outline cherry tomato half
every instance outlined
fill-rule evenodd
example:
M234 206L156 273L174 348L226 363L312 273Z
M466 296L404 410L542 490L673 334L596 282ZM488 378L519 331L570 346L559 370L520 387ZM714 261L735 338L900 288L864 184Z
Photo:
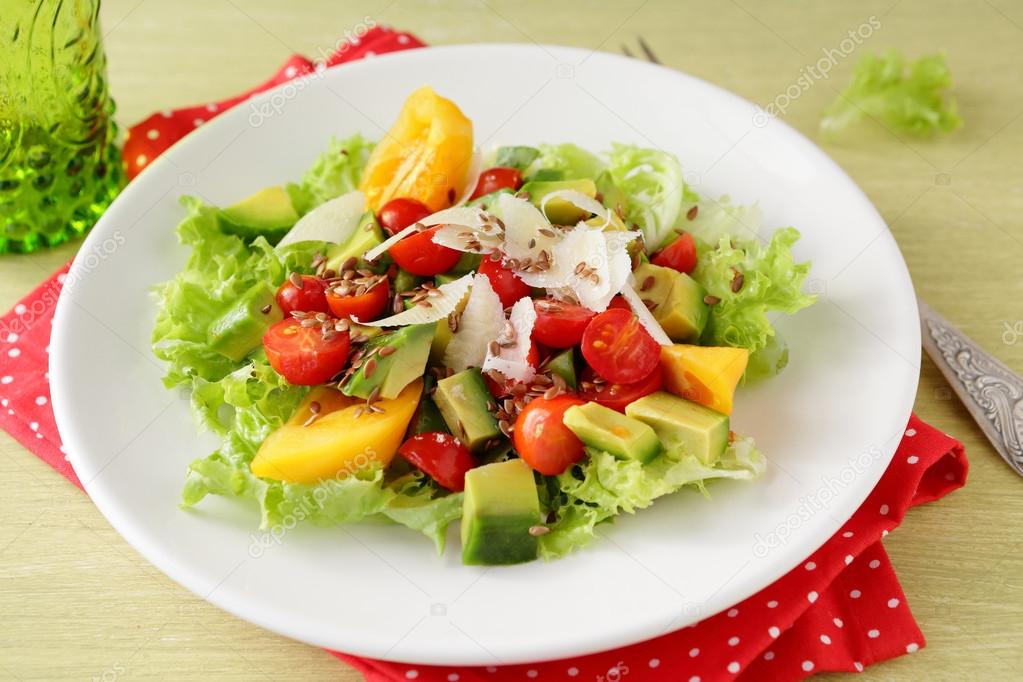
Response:
M522 281L514 272L498 262L493 261L488 258L484 258L477 271L488 278L492 287L499 298L503 307L509 307L522 298L530 295L531 287Z
M390 299L390 286L386 278L361 295L352 294L346 295L339 294L336 289L328 290L326 294L326 300L332 314L339 318L357 318L359 322L366 322L376 319L384 309Z
M593 317L582 336L581 349L585 360L594 371L609 382L627 384L637 382L645 378L659 366L660 346L639 322L632 312L619 309L610 309Z
M532 334L534 339L551 348L568 348L574 346L580 342L587 326L593 318L596 313L584 307L548 299L539 299L534 302L534 307L537 315Z
M483 171L480 175L470 200L475 199L505 188L515 190L522 186L524 180L521 173L517 168L497 166Z
M549 476L559 475L584 456L583 444L563 422L564 411L575 405L581 405L586 402L572 395L562 395L549 400L541 397L533 399L519 414L514 425L513 438L514 446L520 457L533 469Z
M411 274L423 276L431 276L445 272L455 265L461 256L460 252L433 242L432 237L441 227L437 226L407 236L391 247L388 251L396 263Z
M592 369L587 368L581 373L581 378L579 395L582 399L600 404L611 409L624 413L627 405L642 397L653 393L661 389L663 384L662 372L658 370L650 373L648 377L637 382L626 384L614 383L592 384L596 374Z
M622 309L631 312L632 308L631 307L624 297L620 295L616 295L609 303L609 309Z
M427 474L443 487L449 490L457 492L463 491L465 486L465 473L477 465L468 448L452 435L444 433L428 432L412 436L399 447L398 453L415 466Z
M296 286L290 279L285 280L276 293L276 302L286 316L293 311L308 312L329 312L326 299L324 294L326 285L324 281L317 277L309 275L300 276L301 287Z
M485 372L483 375L484 381L491 395L497 398L502 398L510 395L512 387L517 381L504 379L500 381L493 379L490 374ZM535 369L539 367L540 361L539 349L535 343L531 343L531 347L527 354L527 363Z
M383 228L391 235L431 214L430 209L424 204L416 199L406 198L397 198L391 200L382 206L378 214L378 220Z
M683 233L674 241L652 257L653 264L674 269L685 274L691 273L697 265L697 253L694 238L690 233Z
M346 364L350 345L348 332L338 333L329 340L324 339L319 327L302 327L297 319L288 318L271 326L263 337L263 344L269 364L292 385L317 385L325 383L340 372Z

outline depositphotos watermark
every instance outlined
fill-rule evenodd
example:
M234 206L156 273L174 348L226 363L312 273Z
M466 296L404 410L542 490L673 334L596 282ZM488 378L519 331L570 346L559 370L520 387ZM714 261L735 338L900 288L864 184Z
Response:
M765 536L757 532L754 538L753 555L757 558L764 558L772 550L786 545L795 531L816 514L826 510L842 491L861 475L872 467L875 462L883 456L879 447L872 446L856 457L849 459L837 476L822 477L820 488L810 495L801 497L797 509Z
M829 78L830 72L842 60L846 58L883 26L876 16L872 15L856 28L848 31L847 36L835 48L823 48L821 57L813 64L807 65L800 69L800 76L765 107L757 107L753 117L753 124L757 127L764 127L774 118L784 114L793 101L798 99L818 81Z
M333 492L334 488L343 484L349 478L362 471L368 470L374 462L378 461L377 452L371 447L367 447L348 462L332 479L324 480L312 490L311 497L303 497L292 510L263 533L250 535L251 542L248 551L251 558L260 558L269 547L281 545L286 534L301 522L310 517L323 508L325 502Z

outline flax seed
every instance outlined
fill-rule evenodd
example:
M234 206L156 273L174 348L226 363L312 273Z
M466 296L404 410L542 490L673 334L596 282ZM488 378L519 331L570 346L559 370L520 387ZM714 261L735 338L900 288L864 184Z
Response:
M705 304L711 306L715 305L720 302L720 298L712 295L708 295L703 298Z
M698 205L694 205L687 211L686 216L688 220L692 221L696 218L698 214L699 207Z

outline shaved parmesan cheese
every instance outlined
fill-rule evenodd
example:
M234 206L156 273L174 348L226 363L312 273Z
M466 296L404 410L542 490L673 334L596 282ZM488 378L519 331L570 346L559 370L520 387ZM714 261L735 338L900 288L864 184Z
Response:
M540 251L545 249L549 252L561 238L559 230L553 228L540 210L524 199L505 193L498 196L497 208L505 225L503 250L507 256L521 261L527 257L535 261Z
M513 305L509 318L511 324L515 331L514 345L500 348L498 356L491 354L488 348L486 359L483 364L484 371L495 369L509 379L521 382L531 381L535 374L535 369L529 364L527 359L531 345L531 333L537 317L532 299L528 297L523 297Z
M604 222L598 229L603 229L609 225L611 221L611 212L595 199L575 190L565 189L553 191L543 197L540 209L546 217L546 206L552 199L560 199L568 202L585 211L604 218Z
M469 201L478 183L479 177L482 171L482 153L478 147L474 149L469 169L466 175L466 184L459 199L454 205L461 206Z
M432 296L428 298L431 307L416 305L400 313L378 320L363 322L353 317L353 321L366 326L385 327L392 327L434 323L445 318L455 310L468 291L472 283L472 275L466 275L461 278L452 282L442 285L437 289L442 293L438 296Z
M621 290L622 295L629 304L637 316L639 322L661 346L669 346L674 344L643 302L640 296L633 287L636 278L630 276L631 283L626 283Z
M468 368L481 366L486 356L488 344L496 338L503 328L505 321L502 305L489 280L485 275L476 274L471 293L464 309L461 314L458 328L449 342L443 358L444 365L457 372Z
M480 229L484 226L488 219L486 212L480 208L459 206L441 210L424 218L419 222L425 226L446 225L456 225L474 229Z
M404 228L378 245L368 250L363 254L363 258L368 261L375 261L390 248L406 237L417 231L417 225L413 224Z
M277 249L303 241L321 241L339 244L346 242L357 228L360 219L366 209L366 199L362 192L355 190L321 204L304 215L277 244Z
M488 233L471 229L461 225L442 225L432 236L433 242L458 251L473 253L486 253L501 248L503 241L498 231Z

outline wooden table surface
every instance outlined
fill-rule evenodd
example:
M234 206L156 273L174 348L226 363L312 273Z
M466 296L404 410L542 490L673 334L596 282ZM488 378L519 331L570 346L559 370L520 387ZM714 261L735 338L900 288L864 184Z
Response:
M799 77L801 70L873 17L880 24L854 53L790 104L783 118L814 139L819 113L845 83L857 54L896 46L910 55L945 50L952 68L965 128L935 141L905 141L879 128L867 127L853 139L823 147L866 192L888 222L905 255L920 296L1013 368L1023 371L1023 337L1006 332L1023 319L1023 222L1023 6L1006 0L968 2L913 0L873 2L547 2L543 0L416 2L401 0L275 2L271 0L106 0L102 16L119 121L128 125L155 110L224 97L263 80L292 52L314 54L367 18L412 31L431 44L491 41L559 43L615 52L641 34L665 62L766 106ZM248 625L195 598L144 561L113 531L84 494L0 432L0 679L63 679L360 679L326 653ZM1023 666L1023 482L997 457L929 361L924 360L916 407L919 416L965 442L973 466L968 487L939 502L914 511L885 542L929 644L921 652L867 669L864 680L1017 679ZM45 254L0 258L0 311L5 310L76 251L73 243Z

